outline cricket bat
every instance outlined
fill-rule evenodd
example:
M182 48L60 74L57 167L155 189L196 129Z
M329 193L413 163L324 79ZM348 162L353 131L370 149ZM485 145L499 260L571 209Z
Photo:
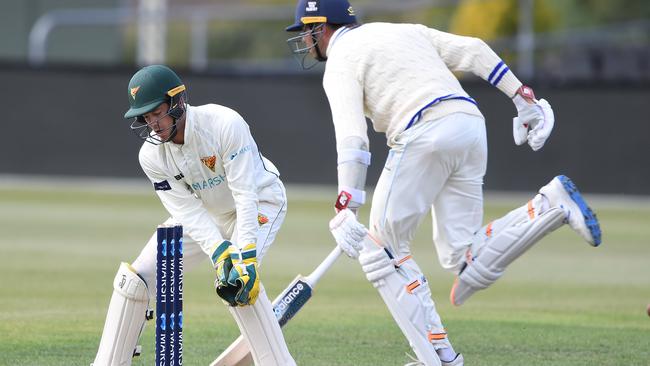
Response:
M312 296L313 289L320 279L339 257L342 252L337 245L322 262L307 276L298 275L276 298L272 304L275 315L281 327L285 325L288 321L296 315ZM251 366L253 361L247 341L241 335L209 365L211 366ZM335 206L338 211L346 208L351 198L349 193L342 191L338 197Z

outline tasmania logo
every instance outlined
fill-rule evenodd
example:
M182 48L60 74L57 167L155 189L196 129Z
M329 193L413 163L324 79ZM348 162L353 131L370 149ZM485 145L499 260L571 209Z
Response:
M136 95L138 92L140 88L140 86L135 86L137 87L134 87L130 89L130 93L133 99L135 100L136 96Z
M258 222L260 226L265 224L268 223L269 219L268 217L260 213L258 213Z
M215 172L215 170L216 156L212 155L214 156L204 157L200 158L201 162L208 168L212 171Z

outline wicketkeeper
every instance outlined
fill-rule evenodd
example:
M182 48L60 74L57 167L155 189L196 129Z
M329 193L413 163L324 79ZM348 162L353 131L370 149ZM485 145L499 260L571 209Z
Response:
M504 62L482 40L446 33L417 24L358 23L353 8L347 0L298 0L294 23L285 30L301 33L287 41L305 68L314 64L307 56L326 63L323 84L331 109L338 155L338 189L352 194L352 212L366 202L365 184L367 167L370 163L366 117L375 131L385 133L390 151L375 189L370 214L369 233L379 247L365 238L365 229L349 210L343 210L331 221L330 228L339 245L350 257L358 258L367 277L378 290L423 365L463 365L463 357L454 350L432 300L428 283L411 254L410 245L419 224L430 210L433 217L433 238L441 266L458 275L451 292L451 302L459 306L475 292L488 287L500 277L507 266L546 234L567 223L591 245L600 245L601 237L598 221L572 182L565 176L555 177L527 203L482 228L483 204L482 186L487 164L487 146L485 122L475 100L464 91L453 72L470 72L482 78L511 98L517 111L513 127L515 142L519 145L527 142L534 151L541 149L551 132L554 122L553 110L547 101L535 98L531 88L523 85Z
M288 350L282 333L260 280L259 265L274 239L286 215L286 195L276 167L261 155L245 120L234 110L215 104L192 106L188 105L186 88L176 73L165 65L146 66L133 75L127 89L130 106L124 117L134 119L131 127L144 141L139 154L139 161L164 206L171 216L165 223L182 223L184 231L184 267L190 271L207 257L211 259L217 275L215 283L217 294L226 302L242 334L248 341L256 365L283 366L296 364ZM114 289L94 366L129 365L144 325L150 298L155 298L156 237L155 232L133 264L122 263L114 280Z

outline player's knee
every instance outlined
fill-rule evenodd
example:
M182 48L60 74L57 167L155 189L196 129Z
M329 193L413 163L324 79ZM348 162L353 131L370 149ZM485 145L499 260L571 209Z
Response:
M453 273L458 274L460 271L470 259L467 258L468 253L469 244L451 253L442 255L439 252L438 261L442 268Z
M138 301L148 300L149 296L147 283L137 272L132 266L125 262L122 262L117 272L113 282L114 290L126 298Z

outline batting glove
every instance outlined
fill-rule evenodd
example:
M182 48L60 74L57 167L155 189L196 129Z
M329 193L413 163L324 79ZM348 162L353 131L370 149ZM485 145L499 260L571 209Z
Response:
M232 261L230 256L232 248L234 248L229 241L224 241L215 248L211 257L213 265L216 270L216 275L215 286L218 296L222 298L224 302L231 306L236 306L237 304L235 298L237 288L228 284L228 279L233 266Z
M518 112L518 116L513 118L513 134L514 140L517 145L521 145L527 142L534 151L541 149L550 135L554 125L554 113L549 103L545 99L536 100L533 92L531 88L526 86L521 86L513 98L513 100Z
M258 297L260 289L260 282L258 272L258 265L256 257L256 245L252 243L245 245L242 249L233 248L231 251L230 256L233 266L228 279L228 285L236 287L235 297L235 301L238 306L253 305L256 301Z
M349 209L342 209L329 223L329 228L337 244L350 258L357 259L359 256L359 252L363 247L362 242L367 233L365 226L358 222L355 214Z

